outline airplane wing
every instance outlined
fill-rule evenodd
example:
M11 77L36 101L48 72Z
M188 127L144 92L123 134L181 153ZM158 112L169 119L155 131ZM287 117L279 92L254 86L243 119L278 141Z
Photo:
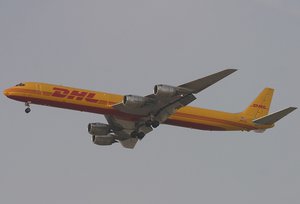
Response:
M122 102L112 106L113 108L122 112L138 116L140 118L136 121L129 121L119 117L106 115L107 122L113 127L115 134L119 137L119 141L128 148L133 148L137 140L128 140L135 137L142 139L144 135L150 132L160 124L164 122L171 115L181 108L187 105L197 98L192 94L198 93L236 71L236 69L227 69L220 72L175 87L167 85L156 85L154 88L154 94L151 94L144 97L138 96L127 95Z
M179 108L187 105L197 98L192 94L200 93L199 92L214 84L222 79L236 71L236 69L227 69L220 72L186 83L176 87L165 85L156 85L154 89L155 93L144 97L147 102L140 107L132 106L127 106L122 102L112 106L114 108L125 113L142 116L148 116L150 115L155 116L164 112L169 111L176 109L175 110ZM129 95L129 97L135 97L130 95ZM158 91L161 90L161 92Z
M187 89L192 91L193 94L199 93L201 91L205 89L219 81L229 75L238 70L235 69L227 69L220 72L210 75L206 77L195 80L181 85L179 87Z

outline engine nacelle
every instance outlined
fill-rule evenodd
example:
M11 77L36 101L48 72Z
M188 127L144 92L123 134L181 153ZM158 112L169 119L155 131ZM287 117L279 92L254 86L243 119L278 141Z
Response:
M113 135L109 134L104 136L94 135L92 136L92 140L94 144L101 145L111 145L116 142L116 141Z
M155 85L154 88L154 95L162 97L172 97L179 94L179 92L178 94L179 90L178 87L175 87L167 85Z
M148 101L148 99L144 97L140 96L130 95L125 95L123 99L123 104L127 107L132 108L136 108L141 107L147 103Z
M88 132L92 135L106 135L110 133L110 129L109 125L101 123L89 123L88 126Z

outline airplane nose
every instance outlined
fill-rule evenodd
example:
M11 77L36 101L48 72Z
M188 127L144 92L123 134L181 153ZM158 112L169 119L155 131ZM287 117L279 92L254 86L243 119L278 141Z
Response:
M9 89L5 89L3 92L3 93L5 96L9 96Z

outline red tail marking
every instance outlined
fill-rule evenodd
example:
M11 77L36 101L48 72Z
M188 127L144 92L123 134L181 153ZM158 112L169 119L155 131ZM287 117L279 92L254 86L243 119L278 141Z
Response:
M257 108L263 109L267 109L268 108L264 105L257 104L253 104L252 107Z

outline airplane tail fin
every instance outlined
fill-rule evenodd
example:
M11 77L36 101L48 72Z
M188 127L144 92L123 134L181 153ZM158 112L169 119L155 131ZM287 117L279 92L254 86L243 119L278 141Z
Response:
M290 107L285 109L269 115L253 120L254 123L261 125L271 125L275 123L290 113L297 109L296 107Z
M252 120L268 115L270 108L271 103L274 91L274 89L270 88L265 88L257 97L241 114L244 115L249 118L254 119Z

